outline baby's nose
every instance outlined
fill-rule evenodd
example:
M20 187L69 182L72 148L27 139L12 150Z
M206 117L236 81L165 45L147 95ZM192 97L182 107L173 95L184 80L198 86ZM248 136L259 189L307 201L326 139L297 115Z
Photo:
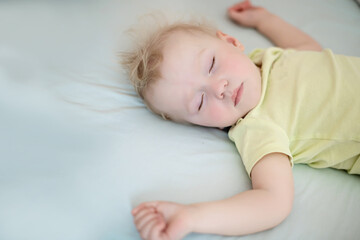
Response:
M213 88L215 89L213 89L216 96L217 97L221 99L223 99L225 94L226 88L228 85L229 84L227 80L223 79L220 80L215 83L214 82Z

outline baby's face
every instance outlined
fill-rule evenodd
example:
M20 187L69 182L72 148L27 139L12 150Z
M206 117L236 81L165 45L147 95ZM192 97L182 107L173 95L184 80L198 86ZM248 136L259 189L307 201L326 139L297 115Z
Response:
M162 78L152 84L144 95L158 111L167 115L175 121L192 123L197 125L222 128L233 125L239 118L243 117L259 103L261 92L261 80L260 71L254 64L243 52L243 46L234 38L219 32L214 37L204 34L197 34L182 32L177 32L169 37L163 51L163 61L160 69Z

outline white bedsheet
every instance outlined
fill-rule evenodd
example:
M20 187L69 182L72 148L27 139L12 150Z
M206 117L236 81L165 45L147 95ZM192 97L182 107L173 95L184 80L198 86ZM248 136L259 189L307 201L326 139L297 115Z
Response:
M227 139L227 134L219 130L185 126L165 121L149 112L135 93L117 62L116 51L127 48L127 39L122 33L142 14L158 9L181 14L185 12L203 15L215 23L221 30L238 38L245 45L247 53L256 47L269 47L271 43L252 29L240 28L226 18L226 8L236 2L232 1L152 0L54 1L0 1L0 240L45 240L140 239L132 221L130 210L142 201L155 200L167 200L186 203L223 199L250 188L250 183L234 145ZM360 177L330 169L316 170L303 165L296 165L294 169L295 185L295 200L292 213L282 224L271 230L243 237L242 239L358 239L360 235ZM311 35L326 48L330 48L336 53L360 57L360 8L353 0L290 0L254 1L254 4L262 5ZM229 237L213 235L190 234L185 239L240 239L240 237Z

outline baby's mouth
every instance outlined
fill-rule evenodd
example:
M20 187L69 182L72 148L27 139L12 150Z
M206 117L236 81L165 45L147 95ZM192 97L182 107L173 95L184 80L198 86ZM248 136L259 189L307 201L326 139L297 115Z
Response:
M243 90L243 82L239 87L234 90L232 97L231 96L233 103L234 101L234 106L236 106L240 101L242 96Z

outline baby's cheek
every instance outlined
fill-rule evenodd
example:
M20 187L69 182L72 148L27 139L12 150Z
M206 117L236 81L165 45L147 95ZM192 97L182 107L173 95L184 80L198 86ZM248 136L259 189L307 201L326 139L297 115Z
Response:
M215 120L219 120L223 118L222 117L224 114L222 109L217 107L212 107L214 108L211 108L209 112L211 119Z
M238 119L239 117L236 111L235 112L233 108L227 108L223 106L218 105L214 105L210 110L209 108L209 116L211 119L212 125L218 126L219 127L230 126L234 124Z
M226 120L229 116L229 114L227 110L222 107L218 106L214 106L210 109L209 114L213 122L217 123L221 123Z

